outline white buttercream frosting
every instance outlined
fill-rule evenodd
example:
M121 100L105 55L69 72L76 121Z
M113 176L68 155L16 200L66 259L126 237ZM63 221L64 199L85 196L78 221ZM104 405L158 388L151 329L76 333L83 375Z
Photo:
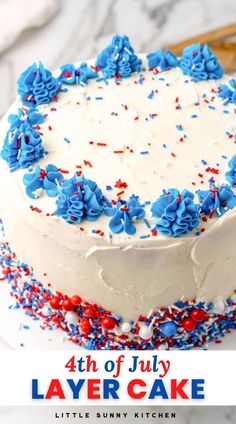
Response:
M85 177L95 181L107 197L116 200L119 192L124 191L120 197L127 200L131 194L138 195L141 203L155 201L165 189L176 187L181 191L186 188L194 192L198 189L209 189L209 178L213 175L217 184L226 184L224 173L228 170L228 162L235 153L235 141L236 123L233 105L224 106L215 93L220 81L203 81L195 84L178 69L157 74L144 70L118 83L113 78L107 85L102 81L90 80L87 86L67 86L68 92L59 93L58 101L37 108L47 116L41 127L43 145L49 154L38 164L43 168L50 163L68 171L71 178L80 165ZM141 314L145 314L159 306L166 306L181 298L218 301L231 295L235 286L236 256L235 244L236 224L236 210L228 212L222 217L210 219L200 224L199 228L186 236L174 239L160 234L152 236L144 221L139 221L136 225L137 233L132 237L124 232L110 235L109 217L103 215L95 222L83 221L79 224L70 225L61 218L46 215L55 211L55 199L44 195L35 201L27 197L22 179L27 170L20 169L11 174L5 162L1 160L0 173L1 211L5 226L7 237L20 258L33 267L36 277L46 284L50 281L53 290L59 290L69 294L78 294L84 299L95 302L128 319L135 319ZM146 217L152 229L158 219L151 216L150 206L146 206ZM1 140L7 131L6 116L0 126ZM114 187L118 180L127 183L127 188ZM20 103L18 99L7 114L15 112ZM208 167L219 170L218 174L205 171ZM30 204L40 209L42 213L32 212ZM105 236L95 235L91 230L101 230ZM141 235L150 235L142 240ZM202 234L196 237L196 231Z

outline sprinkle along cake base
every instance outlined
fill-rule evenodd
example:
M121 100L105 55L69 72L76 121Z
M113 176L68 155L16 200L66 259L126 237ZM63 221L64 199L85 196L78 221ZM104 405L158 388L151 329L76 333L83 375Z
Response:
M178 301L166 308L160 308L146 316L140 316L137 321L124 322L121 317L112 314L96 304L84 301L77 295L70 297L59 292L53 293L50 287L45 288L43 284L34 278L33 273L26 264L20 262L11 251L8 243L2 242L0 246L0 267L5 281L10 283L12 297L16 300L10 308L23 307L27 315L34 319L40 317L42 321L41 329L61 329L66 335L68 339L78 345L93 350L111 349L116 350L130 349L141 350L166 349L170 350L175 349L185 350L195 348L206 348L212 342L220 343L223 337L236 328L236 294L232 295L231 299L220 301L215 304L203 302L185 301Z
M87 64L65 65L53 75L40 64L29 67L18 79L19 96L0 125L0 132L3 143L0 176L1 203L0 211L6 235L1 247L1 265L14 297L30 314L40 316L46 326L58 326L66 332L71 340L88 348L141 349L169 348L189 349L221 338L235 326L236 216L236 155L236 82L223 74L223 69L207 46L194 45L184 50L181 58L160 50L150 54L136 56L126 37L115 36L109 46L94 60Z

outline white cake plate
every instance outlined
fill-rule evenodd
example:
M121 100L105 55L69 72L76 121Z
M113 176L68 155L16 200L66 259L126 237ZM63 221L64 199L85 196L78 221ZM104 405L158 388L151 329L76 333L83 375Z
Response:
M10 295L10 286L5 282L0 281L0 349L15 349L42 350L70 350L81 349L73 343L67 340L62 331L58 329L52 331L48 330L42 330L40 327L40 320L36 321L26 315L24 309L9 309L9 306L15 304L14 300ZM236 331L233 330L231 334L226 335L220 344L213 343L209 345L209 350L236 350Z

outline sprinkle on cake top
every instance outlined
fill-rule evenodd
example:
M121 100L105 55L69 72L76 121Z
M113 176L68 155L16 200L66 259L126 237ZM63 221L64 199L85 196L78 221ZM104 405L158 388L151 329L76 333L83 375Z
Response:
M147 55L147 59L136 54L127 37L117 35L99 55L95 63L69 64L62 66L57 74L53 74L41 64L31 66L19 77L18 86L21 104L17 115L9 115L10 126L6 134L1 154L12 171L16 170L16 177L31 200L29 205L32 210L46 215L49 220L52 215L58 216L70 223L99 236L123 234L127 237L137 236L141 239L164 236L200 235L209 221L235 207L236 164L235 157L236 131L235 127L236 81L226 79L218 81L223 75L223 68L207 45L197 44L186 48L178 59L169 51L158 50ZM19 168L28 168L27 172Z

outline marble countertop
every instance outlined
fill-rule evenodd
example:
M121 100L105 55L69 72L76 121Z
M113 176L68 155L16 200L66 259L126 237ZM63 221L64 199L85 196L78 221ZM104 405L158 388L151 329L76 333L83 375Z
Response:
M139 52L151 51L201 33L233 22L236 15L236 0L50 0L46 0L44 14L39 18L29 16L30 10L25 5L21 7L21 14L24 18L25 28L17 18L14 28L14 35L9 33L9 46L4 52L0 53L0 117L4 114L16 95L16 81L19 74L34 61L42 60L47 68L54 69L65 63L72 62L96 56L99 50L107 44L114 33L128 34L135 49ZM159 423L192 424L228 424L236 423L236 407L183 407L175 408L176 414L176 420L158 420ZM1 424L54 422L53 415L53 408L41 408L35 414L35 408L6 407L0 409L0 420ZM0 16L7 1L12 3L14 14L16 6L27 0L0 0ZM139 422L131 420L112 420L112 423ZM0 340L0 350L10 348L7 344ZM148 420L144 419L143 422L158 422L155 420ZM41 0L33 4L37 8L36 3L43 5ZM84 421L79 422L96 422L91 420ZM68 424L73 421L67 420Z

